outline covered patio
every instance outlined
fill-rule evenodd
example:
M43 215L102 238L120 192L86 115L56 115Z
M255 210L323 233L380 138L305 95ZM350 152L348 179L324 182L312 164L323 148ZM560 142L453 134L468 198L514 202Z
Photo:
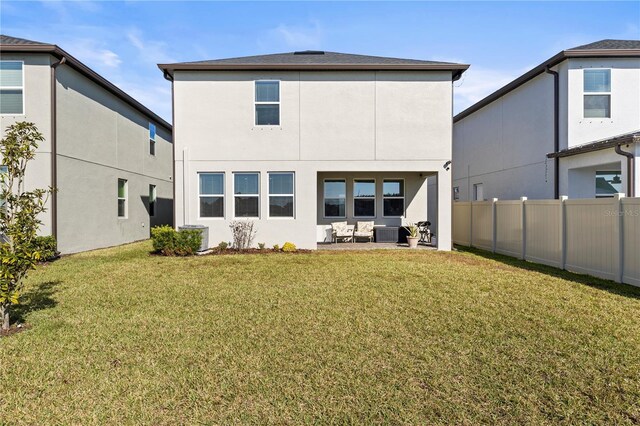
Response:
M356 243L317 243L317 250L338 251L365 250L409 250L407 243L386 243L364 242L358 242ZM410 249L412 250L436 250L436 246L420 243L416 249Z

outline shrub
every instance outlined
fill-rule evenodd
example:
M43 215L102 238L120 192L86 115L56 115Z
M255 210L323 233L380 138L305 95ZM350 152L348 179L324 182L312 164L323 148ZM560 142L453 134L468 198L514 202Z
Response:
M265 243L258 243L258 249L260 250L264 250L266 245Z
M202 240L202 236L200 230L182 230L178 232L171 226L165 225L152 228L151 233L154 250L159 253L166 256L187 256L195 254L199 250Z
M57 244L56 240L54 236L37 236L33 244L33 250L40 253L40 260L45 262L50 261L56 258L58 254L57 249Z
M217 248L221 251L227 250L229 243L225 242L226 241L222 241L218 244Z
M280 251L280 246L278 244L274 244L273 246L273 250L276 251Z
M296 245L290 242L285 242L282 248L282 251L285 252L294 252L297 250Z
M250 248L253 240L257 231L255 230L253 221L237 220L239 221L232 221L229 225L232 231L233 241L233 248L240 250Z

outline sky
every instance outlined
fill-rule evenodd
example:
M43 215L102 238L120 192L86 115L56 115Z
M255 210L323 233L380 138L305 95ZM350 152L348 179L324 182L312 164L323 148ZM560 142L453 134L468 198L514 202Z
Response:
M603 39L640 39L640 1L614 2L505 2L263 2L161 1L44 1L38 2L1 0L0 5L0 33L58 45L167 120L171 120L171 87L155 64L285 52L309 49L382 56L467 63L472 66L454 86L454 112L458 113L561 50Z

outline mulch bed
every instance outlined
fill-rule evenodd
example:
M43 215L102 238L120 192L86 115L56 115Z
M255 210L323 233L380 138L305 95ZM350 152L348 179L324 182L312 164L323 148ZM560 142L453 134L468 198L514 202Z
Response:
M231 249L227 249L223 250L215 248L209 252L203 255L255 255L278 254L282 254L286 255L293 254L308 254L313 252L313 250L303 249L298 249L295 251L289 252L285 252L281 250L267 249L269 248L261 249L253 248L241 250Z
M18 324L20 325L12 324L8 330L0 330L0 337L8 337L14 334L16 334L29 329L32 327L28 324Z

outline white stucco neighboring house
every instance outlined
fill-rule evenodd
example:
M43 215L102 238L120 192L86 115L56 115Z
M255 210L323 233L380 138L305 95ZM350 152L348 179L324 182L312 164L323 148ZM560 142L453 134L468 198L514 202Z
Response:
M611 197L615 192L638 197L640 184L640 111L640 40L603 40L564 50L454 117L453 166L453 196L455 200L518 199L523 196L533 199L552 199L564 194L572 198Z
M57 188L48 201L47 210L42 216L42 235L55 235L60 253L70 253L116 245L149 238L150 226L172 223L173 166L172 131L171 125L56 45L2 35L0 39L0 137L8 126L19 121L34 122L46 140L38 146L35 158L27 167L26 183L29 188Z
M317 51L302 51L289 53L159 65L166 78L172 82L174 123L175 175L175 225L206 225L211 245L230 240L229 222L235 219L254 220L258 229L256 241L271 245L291 241L301 248L316 249L317 243L330 241L330 223L340 221L374 221L377 226L396 227L411 222L434 219L428 217L428 177L434 177L436 183L433 187L439 250L451 249L451 176L448 163L451 159L452 127L452 84L469 66L461 64L357 55Z

